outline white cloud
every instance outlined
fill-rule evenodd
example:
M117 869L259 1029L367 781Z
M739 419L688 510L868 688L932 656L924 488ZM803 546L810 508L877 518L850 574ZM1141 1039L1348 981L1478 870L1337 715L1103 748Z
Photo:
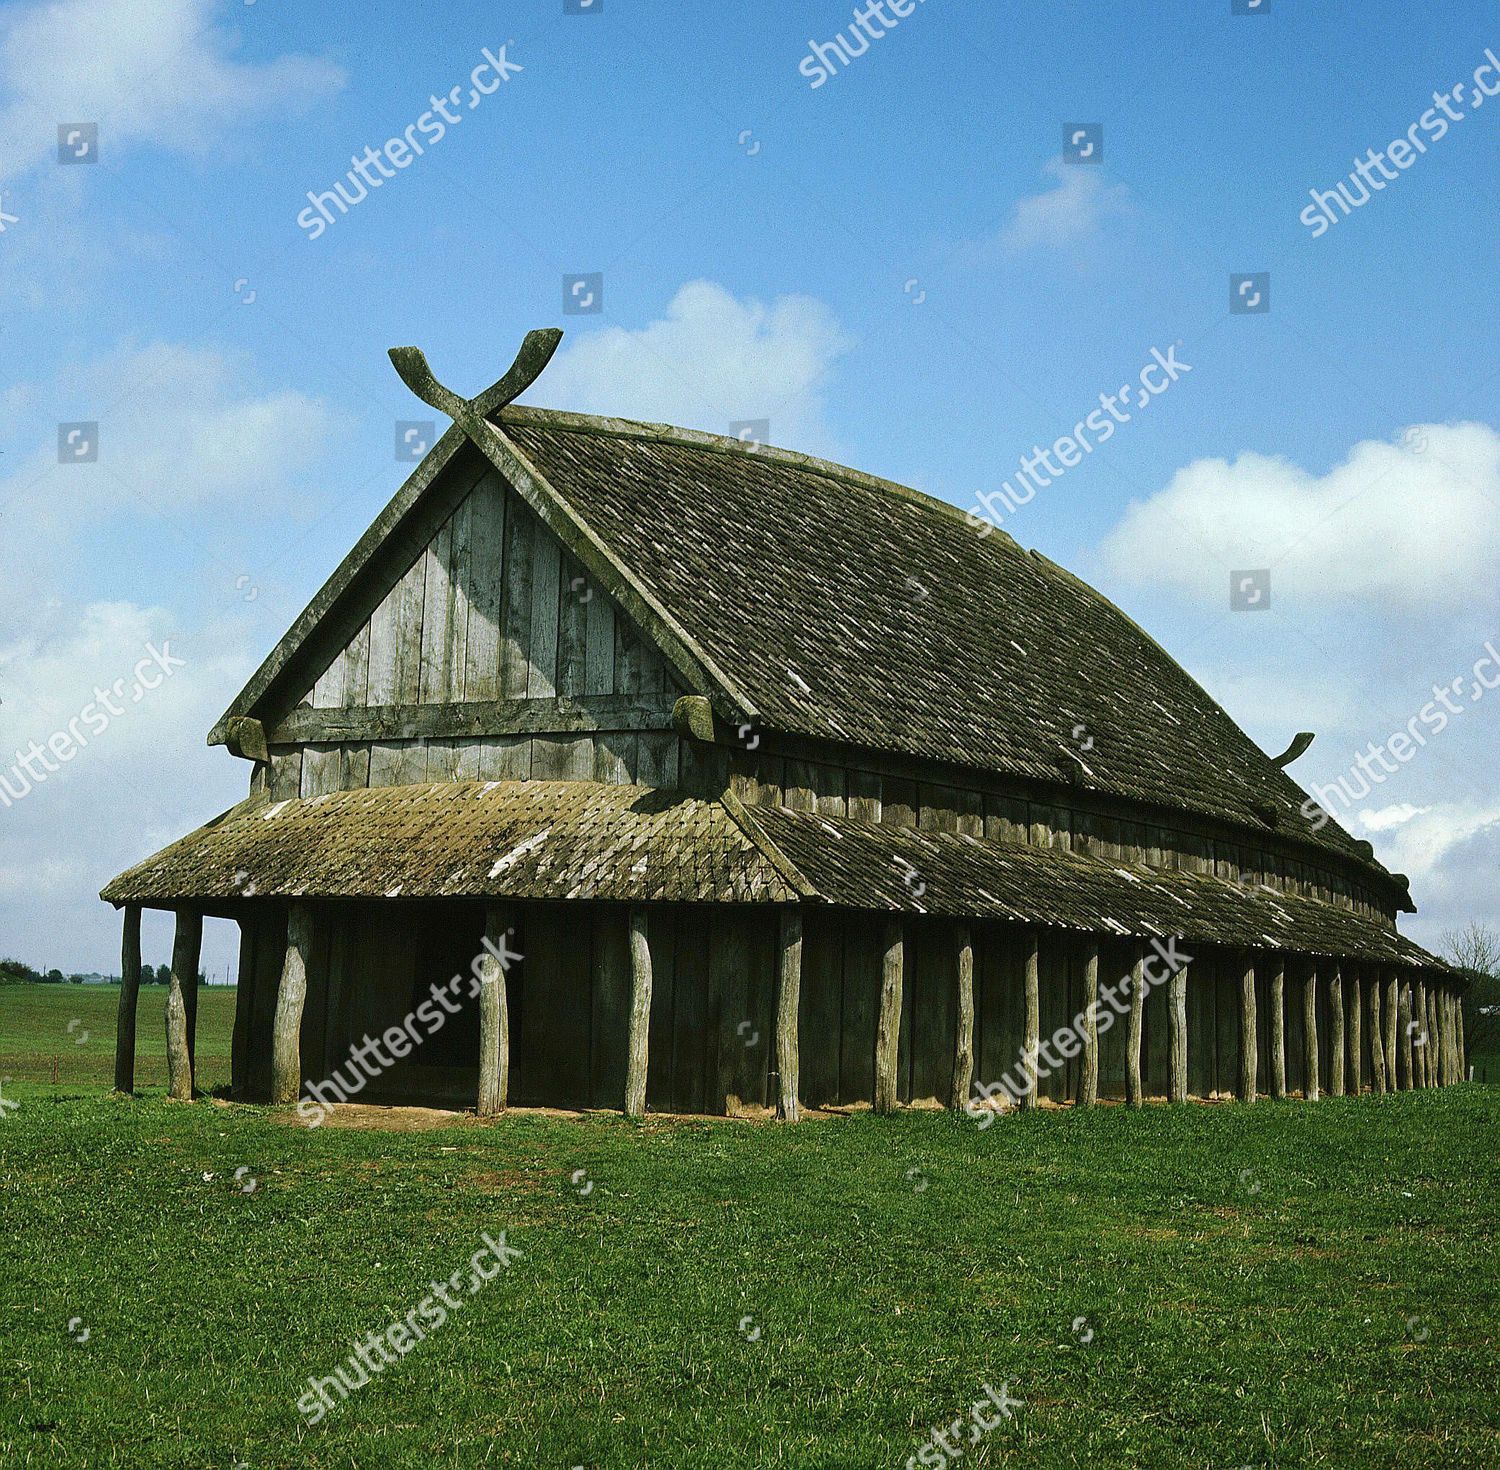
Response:
M851 345L828 306L807 296L783 296L770 305L738 299L716 282L698 281L681 286L662 317L635 331L614 325L583 335L566 345L530 396L560 409L638 418L726 434L732 422L769 418L771 443L833 457L840 452L826 421L823 395L833 364Z
M1359 816L1360 825L1368 832L1386 832L1407 824L1415 818L1430 812L1433 808L1426 806L1419 807L1408 803L1400 803L1379 809L1360 811Z
M1057 181L1051 189L1019 200L1002 235L1003 243L1015 250L1077 246L1094 237L1108 220L1124 216L1129 210L1129 195L1125 185L1107 183L1098 165L1070 164L1058 157L1047 164L1044 171Z
M1440 612L1496 598L1495 568L1500 557L1500 435L1485 424L1420 425L1404 432L1399 442L1362 441L1328 475L1314 475L1286 459L1247 452L1236 459L1201 459L1178 471L1166 488L1146 501L1134 503L1102 548L1111 573L1126 583L1170 587L1223 603L1231 569L1270 567L1275 602L1355 602L1385 610L1393 603Z
M203 154L234 124L252 115L284 116L301 110L344 85L341 70L321 59L293 54L261 64L233 60L236 36L212 23L213 0L54 0L50 3L15 5L0 13L0 94L11 99L0 111L0 176L10 181L56 159L58 124L91 121L99 125L100 157L114 159L129 145L146 144L180 153Z

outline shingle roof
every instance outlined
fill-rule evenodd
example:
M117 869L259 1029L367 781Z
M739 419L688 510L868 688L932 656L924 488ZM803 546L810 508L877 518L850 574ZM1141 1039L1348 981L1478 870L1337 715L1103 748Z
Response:
M254 797L115 879L101 896L112 903L222 902L259 898L492 898L751 903L822 902L846 907L996 919L1053 928L1323 954L1414 966L1440 963L1393 930L1335 906L1182 871L1128 867L1059 851L772 808L752 808L645 788L594 783L506 781L371 788L280 802Z
M512 406L498 416L502 432L726 675L745 692L770 728L1054 783L1067 779L1081 754L1089 785L1118 796L1201 813L1266 833L1273 812L1277 830L1368 863L1370 855L1332 821L1315 832L1299 810L1306 794L1253 743L1202 688L1127 616L1077 578L997 531L982 537L956 508L866 475L794 454L678 430ZM1083 753L1074 732L1081 725L1093 742Z

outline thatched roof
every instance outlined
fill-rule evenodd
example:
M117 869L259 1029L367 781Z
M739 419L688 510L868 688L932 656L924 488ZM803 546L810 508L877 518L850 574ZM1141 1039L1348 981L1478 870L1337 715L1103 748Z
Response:
M883 911L996 919L1061 930L1338 956L1378 963L1428 966L1442 964L1390 928L1345 908L1185 871L1126 867L1055 850L772 808L744 808L731 795L710 801L646 788L592 783L509 781L373 788L280 802L255 797L119 876L101 894L110 902L223 904L259 899L391 899L484 898L755 903L809 902Z

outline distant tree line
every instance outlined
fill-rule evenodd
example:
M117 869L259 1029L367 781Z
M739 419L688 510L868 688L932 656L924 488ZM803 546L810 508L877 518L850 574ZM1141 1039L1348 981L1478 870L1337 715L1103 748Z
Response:
M0 985L20 983L83 984L84 975L76 973L67 976L57 968L40 971L15 958L2 958L0 962ZM171 977L170 966L164 964L158 967L143 963L139 982L143 985L169 985ZM204 986L209 983L207 973L200 970L199 979ZM119 984L119 977L106 977L109 983Z

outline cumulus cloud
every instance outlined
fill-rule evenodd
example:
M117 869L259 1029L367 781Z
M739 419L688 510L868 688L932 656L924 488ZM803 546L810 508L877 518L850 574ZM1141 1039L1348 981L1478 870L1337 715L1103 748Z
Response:
M293 55L258 64L234 60L235 35L213 24L214 0L53 0L49 3L14 5L0 13L0 95L12 99L0 107L0 177L10 182L56 159L58 124L91 121L99 125L100 158L144 143L178 153L203 154L232 125L252 115L282 116L299 111L344 85L341 70L321 58Z
M1103 545L1104 560L1122 582L1171 587L1222 603L1231 569L1270 567L1275 598L1298 603L1347 601L1382 610L1396 604L1441 613L1496 595L1495 567L1500 556L1500 435L1484 423L1414 425L1393 442L1362 441L1329 473L1318 476L1283 458L1248 452L1233 460L1204 458L1179 471L1163 491L1133 506Z
M1047 164L1044 171L1056 181L1053 187L1018 201L1000 239L1011 250L1074 247L1094 237L1109 220L1120 218L1129 212L1129 193L1124 185L1108 183L1098 166L1070 164L1058 157Z
M663 316L636 330L612 325L567 342L534 394L552 407L657 421L726 434L731 423L769 418L771 443L835 457L840 451L825 418L824 392L833 366L851 345L828 306L807 296L782 296L770 305L737 297L715 282L695 281L680 287Z

